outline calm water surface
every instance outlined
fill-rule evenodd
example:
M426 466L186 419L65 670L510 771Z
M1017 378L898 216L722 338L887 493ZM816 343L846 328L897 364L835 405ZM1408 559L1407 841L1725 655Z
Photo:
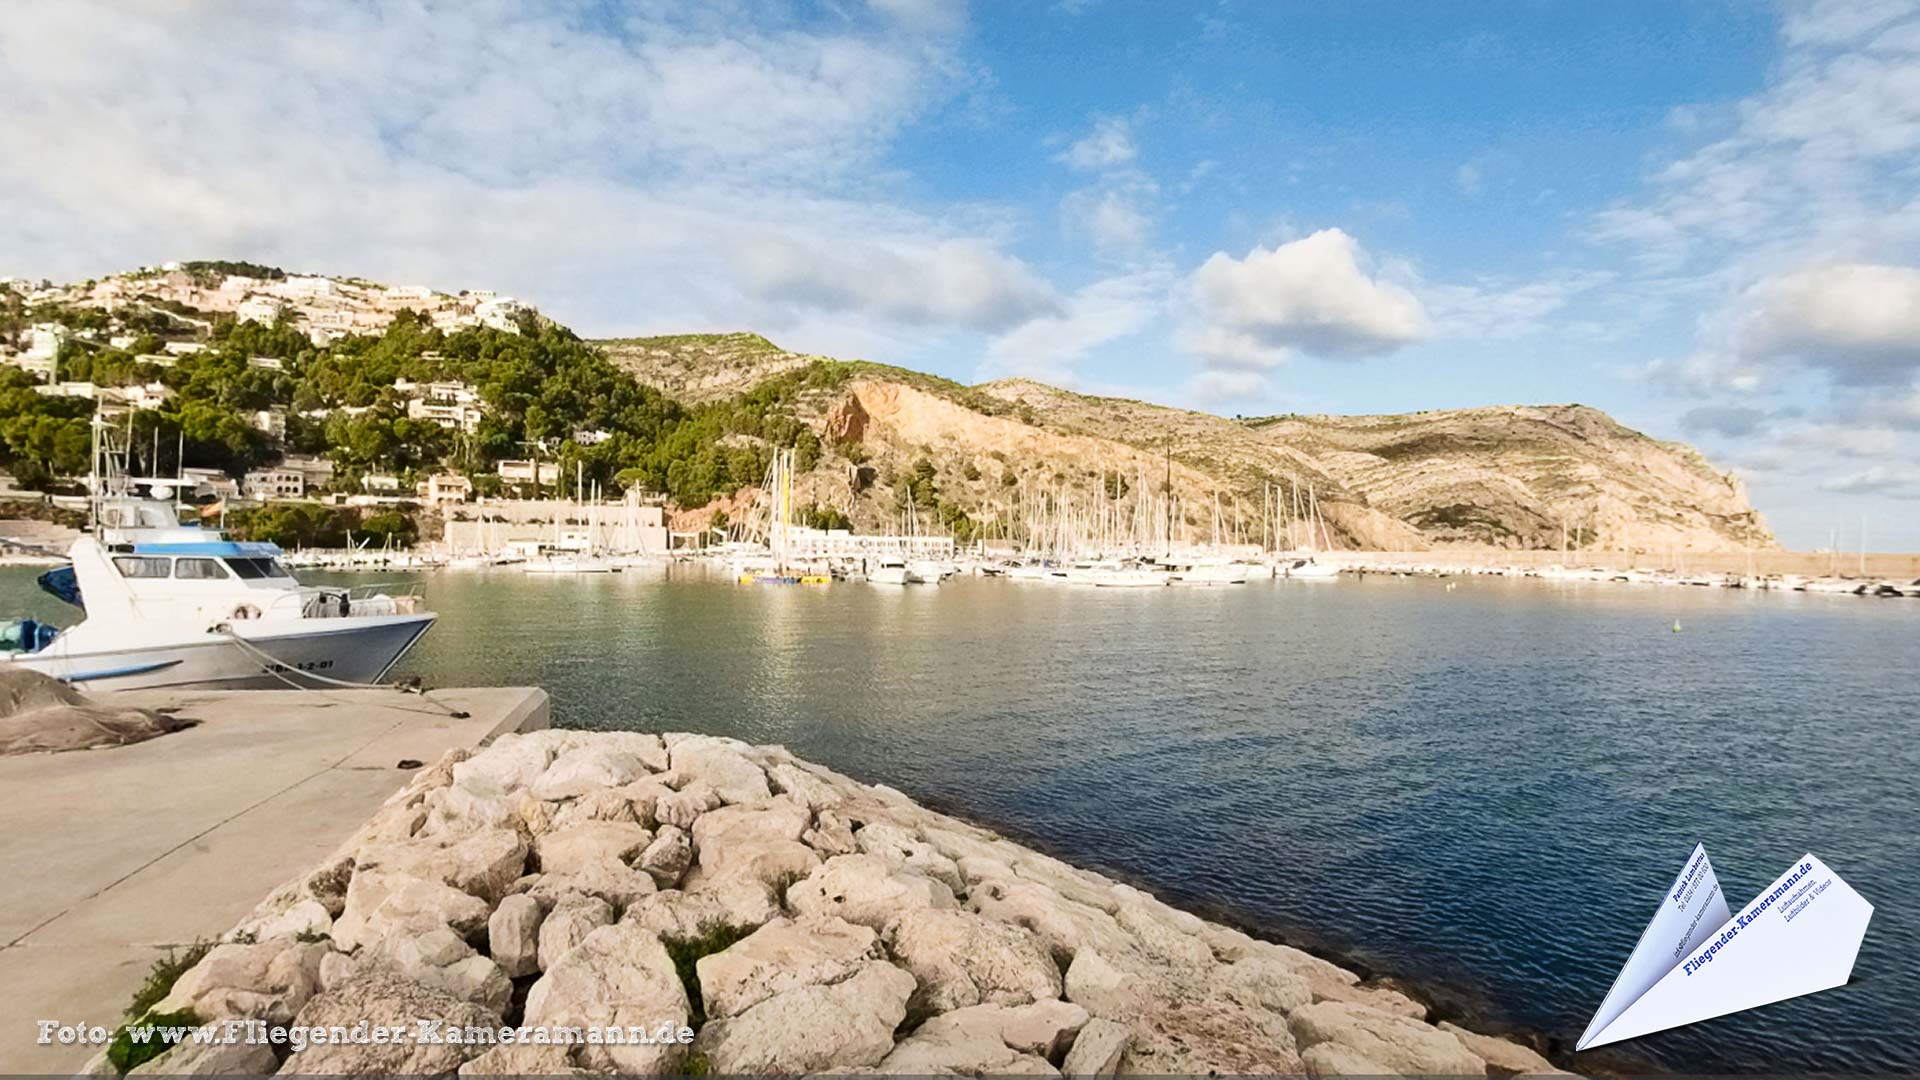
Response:
M407 664L437 683L527 683L548 687L568 727L700 730L771 743L981 821L1189 904L1214 905L1269 933L1340 953L1433 992L1445 1007L1571 1040L1580 1033L1691 845L1703 839L1735 909L1807 850L1820 855L1877 908L1850 986L1632 1043L1660 1064L1691 1070L1911 1070L1920 1040L1920 753L1911 742L1920 705L1920 601L1466 579L1450 594L1442 582L1384 578L1187 590L1102 590L964 579L936 589L744 587L694 569L576 578L438 574L425 580L442 620ZM23 608L31 574L0 577L5 610Z

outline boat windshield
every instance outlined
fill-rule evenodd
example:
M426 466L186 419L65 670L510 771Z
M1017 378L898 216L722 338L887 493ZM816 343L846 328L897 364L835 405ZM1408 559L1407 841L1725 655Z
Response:
M251 580L269 578L288 578L292 575L274 559L266 557L250 557L246 558L230 558L225 561L238 577Z

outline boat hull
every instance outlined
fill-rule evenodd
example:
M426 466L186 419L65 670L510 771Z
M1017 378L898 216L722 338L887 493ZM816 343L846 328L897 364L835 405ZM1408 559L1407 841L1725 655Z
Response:
M63 650L58 642L39 653L13 657L7 662L57 678L89 691L171 688L230 689L286 689L290 684L317 688L328 684L307 676L308 672L341 682L370 683L379 681L435 622L433 614L366 616L324 620L301 620L298 627L235 627L234 632L245 640L245 647L221 635L205 634L189 639L119 649Z

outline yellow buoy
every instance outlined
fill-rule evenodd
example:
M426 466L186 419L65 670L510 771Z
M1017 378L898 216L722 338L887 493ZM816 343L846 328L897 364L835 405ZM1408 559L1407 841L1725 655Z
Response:
M1682 632L1682 626L1679 620L1676 619L1672 626L1672 633L1678 633Z

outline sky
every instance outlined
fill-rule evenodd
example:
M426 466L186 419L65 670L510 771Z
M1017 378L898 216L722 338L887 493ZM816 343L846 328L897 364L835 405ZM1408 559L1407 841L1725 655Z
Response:
M0 36L0 274L69 281L176 259L228 258L447 289L492 288L526 300L587 336L754 329L789 349L896 363L970 382L1017 376L1232 415L1395 412L1492 404L1583 402L1659 438L1687 441L1740 478L1786 545L1920 551L1920 0L1320 3L1283 0L878 0L381 4L71 0L9 7Z

